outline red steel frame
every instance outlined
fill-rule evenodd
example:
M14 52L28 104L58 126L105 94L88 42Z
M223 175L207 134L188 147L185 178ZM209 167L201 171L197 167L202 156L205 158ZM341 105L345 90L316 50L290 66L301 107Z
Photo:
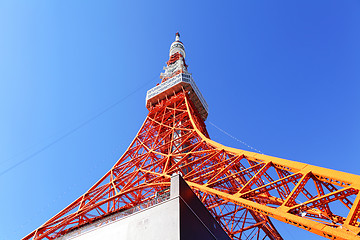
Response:
M232 239L282 239L280 235L270 221L269 216L330 239L359 239L360 195L360 176L287 160L227 147L210 140L203 120L199 115L185 91L180 91L150 108L147 116L139 132L121 158L93 187L63 210L27 236L22 239L54 239L80 227L104 217L133 207L153 198L157 193L169 187L171 174L180 172L202 201Z

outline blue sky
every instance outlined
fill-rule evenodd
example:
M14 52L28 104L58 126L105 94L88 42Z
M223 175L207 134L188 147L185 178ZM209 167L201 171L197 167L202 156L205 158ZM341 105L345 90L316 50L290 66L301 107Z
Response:
M356 174L360 174L359 154L360 136L360 96L359 92L360 64L360 1L215 1L211 2L187 1L45 1L0 1L0 191L0 240L21 238L53 216L83 193L110 168L122 154L136 134L146 116L145 99L146 91L160 82L159 75L168 58L168 51L176 30L180 32L187 54L186 60L193 77L209 105L208 130L213 139L225 145L250 150L245 146L219 131L210 122L266 154ZM285 239L323 239L288 225L274 222Z

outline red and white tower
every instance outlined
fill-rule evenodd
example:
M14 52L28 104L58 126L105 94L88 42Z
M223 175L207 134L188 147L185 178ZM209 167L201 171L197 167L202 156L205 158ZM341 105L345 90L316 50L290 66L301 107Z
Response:
M190 73L188 72L187 67L188 67L185 62L185 58L186 54L184 45L180 40L180 35L177 31L175 41L171 44L169 52L169 60L165 63L168 65L164 67L165 72L160 74L160 78L162 79L161 84L151 89L147 92L146 101L146 107L150 110L152 106L154 106L164 99L182 90L186 91L195 107L198 112L203 120L205 121L208 115L208 105L205 100L195 83Z
M215 142L210 139L204 122L208 114L208 106L187 68L185 61L185 49L177 32L175 41L171 44L168 63L161 75L162 82L148 91L146 97L146 106L149 112L142 126L127 150L109 171L91 188L67 207L23 239L53 239L68 236L89 226L93 228L100 221L118 219L160 201L166 201L166 194L169 190L171 178L174 174L180 174L231 239L282 239L270 220L271 217L330 239L360 239L360 176L260 154L227 147Z

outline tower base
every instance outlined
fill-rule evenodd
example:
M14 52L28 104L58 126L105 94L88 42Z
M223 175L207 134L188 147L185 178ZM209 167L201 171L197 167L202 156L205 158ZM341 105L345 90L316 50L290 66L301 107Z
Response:
M177 174L171 177L170 196L162 199L160 203L139 211L126 216L117 214L98 221L81 228L73 231L57 239L60 240L105 240L145 240L143 239L156 240L160 239L167 240L197 240L201 239L212 240L230 240L230 238L197 197L181 176Z

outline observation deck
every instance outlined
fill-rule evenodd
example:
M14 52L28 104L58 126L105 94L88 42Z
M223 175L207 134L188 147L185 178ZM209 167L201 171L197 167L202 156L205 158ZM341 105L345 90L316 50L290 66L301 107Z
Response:
M173 95L183 89L188 92L190 99L193 103L195 107L205 122L208 115L208 105L205 100L200 91L196 85L190 73L181 73L176 75L162 83L154 87L147 91L146 100L146 106L148 109L152 106L156 105L159 101L164 99L168 96Z

